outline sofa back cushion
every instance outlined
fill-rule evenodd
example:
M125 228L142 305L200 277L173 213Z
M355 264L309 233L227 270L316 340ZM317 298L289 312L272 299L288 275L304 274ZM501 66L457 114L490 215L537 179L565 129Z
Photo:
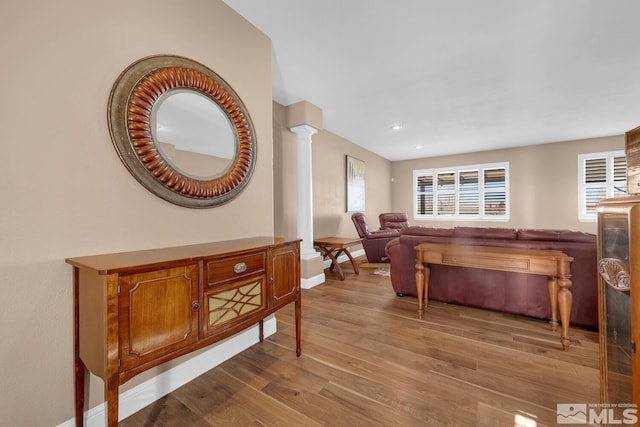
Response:
M452 237L454 232L453 228L439 228L433 227L413 226L409 226L400 230L400 235L430 236L443 237Z
M516 240L517 236L517 230L508 228L475 227L454 227L454 237L471 238L497 239L510 240Z
M518 240L535 241L546 241L567 242L596 243L596 235L588 233L564 230L534 230L522 229L517 232Z
M379 215L380 229L395 229L399 230L408 226L408 213L382 213Z

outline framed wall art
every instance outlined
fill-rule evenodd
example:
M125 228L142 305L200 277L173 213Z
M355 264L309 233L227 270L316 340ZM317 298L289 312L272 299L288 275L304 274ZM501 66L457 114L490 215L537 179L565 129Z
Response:
M347 184L346 193L346 198L347 212L364 212L365 208L365 162L348 155L346 157L346 180Z

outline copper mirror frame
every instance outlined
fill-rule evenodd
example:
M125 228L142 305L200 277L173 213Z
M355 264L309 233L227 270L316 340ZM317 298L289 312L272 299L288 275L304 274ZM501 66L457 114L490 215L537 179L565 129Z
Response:
M187 58L169 55L147 57L135 62L122 72L116 81L110 94L108 106L108 119L109 129L114 146L120 158L131 174L148 190L171 203L190 208L207 208L224 204L238 195L248 183L255 167L257 152L254 129L248 112L238 95L221 77L205 66ZM163 155L153 136L151 125L153 107L160 97L170 91L183 89L197 91L217 104L226 115L235 131L235 155L229 167L222 173L212 178L200 179L188 175L175 168Z

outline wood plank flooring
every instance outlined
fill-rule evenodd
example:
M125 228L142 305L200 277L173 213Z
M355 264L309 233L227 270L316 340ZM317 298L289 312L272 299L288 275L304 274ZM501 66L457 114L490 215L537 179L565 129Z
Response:
M122 426L444 426L556 426L556 404L561 403L598 403L598 337L596 332L575 327L571 328L572 346L568 352L562 351L558 332L552 332L547 321L430 301L423 320L417 320L417 298L395 296L388 277L370 274L372 270L363 268L356 276L349 265L344 265L346 281L339 281L336 273L326 270L327 280L323 285L303 291L302 357L295 357L295 332L292 305L278 312L276 333L121 422Z

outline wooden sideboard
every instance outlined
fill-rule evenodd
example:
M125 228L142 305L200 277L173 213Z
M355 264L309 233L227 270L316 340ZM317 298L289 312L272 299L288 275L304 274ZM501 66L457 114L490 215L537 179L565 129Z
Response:
M503 247L423 243L415 246L416 262L416 286L418 301L418 315L421 320L423 316L423 307L428 301L428 289L430 274L429 264L437 264L531 274L548 276L548 288L552 318L551 323L552 330L556 331L558 324L558 311L559 311L562 328L560 340L564 351L570 348L569 323L572 303L570 266L573 258L558 250L531 249Z
M131 252L69 258L65 261L73 266L74 318L75 419L77 427L84 424L85 394L89 371L103 379L107 406L107 425L118 426L118 387L143 371L226 338L256 324L259 324L259 340L263 339L262 320L289 303L295 303L296 353L300 357L301 300L300 281L300 241L269 237L257 237L237 240Z

